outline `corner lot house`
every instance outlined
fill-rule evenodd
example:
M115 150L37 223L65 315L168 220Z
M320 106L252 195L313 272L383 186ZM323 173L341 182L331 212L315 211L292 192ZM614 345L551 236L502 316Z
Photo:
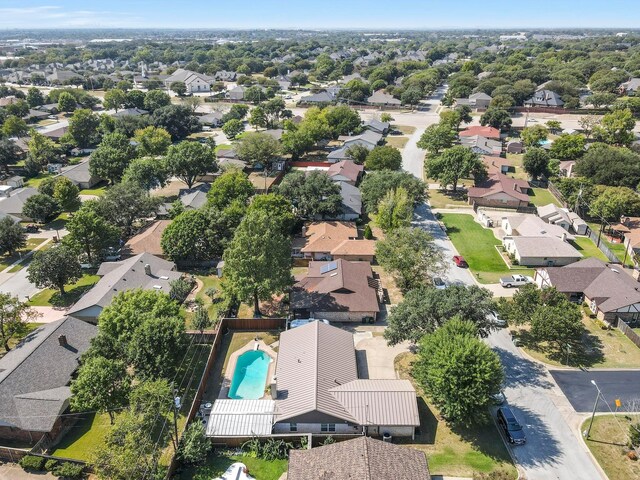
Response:
M401 101L386 93L382 90L378 90L371 95L367 100L368 103L372 105L394 107L398 107L401 105Z
M529 202L529 198L528 194L529 186L527 181L518 179L514 179L502 174L495 174L488 177L486 181L477 186L469 188L468 193L468 203L472 205L491 207L513 208L526 207Z
M488 95L483 92L478 92L471 95L467 98L459 98L455 100L456 106L468 106L475 109L486 109L489 107L492 97Z
M425 453L408 447L385 442L364 436L359 438L305 450L290 450L287 480L316 480L320 478L327 478L333 480L354 480L354 473L358 472L357 478L364 480L390 479L397 480L431 480Z
M379 310L379 292L381 291L378 280L374 279L371 267L368 262L352 262L340 259L328 262L311 261L307 275L294 285L290 294L292 311L297 318L320 318L333 321L350 322L360 322L366 317L371 317L375 319Z
M58 437L61 431L73 421L71 417L60 417L68 408L71 395L69 386L72 376L78 367L80 356L90 347L90 341L97 333L97 327L72 317L65 318L42 326L32 332L18 345L0 360L0 439L34 444L44 436L52 440Z
M416 393L410 382L406 380L380 380L358 379L353 333L316 321L281 333L276 369L276 383L270 387L276 400L274 434L289 432L338 434L343 433L377 435L389 434L393 436L412 437L419 422Z
M589 258L560 268L541 268L536 271L534 280L541 287L553 287L568 296L570 300L586 303L597 318L615 324L617 316L621 318L626 322L633 323L640 321L640 283L624 271L621 266L608 264L596 258Z
M345 160L332 164L326 172L333 181L344 182L354 186L358 183L364 171L364 166L356 164L356 163L350 160Z
M146 252L121 261L102 263L96 275L103 277L93 287L71 307L68 313L84 321L95 323L100 312L109 305L113 297L120 292L138 288L146 290L157 290L168 294L170 290L170 282L181 277L182 273L175 271L175 263L158 258Z
M502 142L500 141L490 139L480 135L474 135L470 136L462 136L459 138L461 145L468 147L474 152L483 155L492 155L499 156L502 152Z

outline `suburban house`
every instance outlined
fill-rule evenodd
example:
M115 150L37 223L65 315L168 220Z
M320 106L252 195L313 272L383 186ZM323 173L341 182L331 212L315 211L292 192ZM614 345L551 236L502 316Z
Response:
M510 160L499 156L483 155L481 158L487 169L487 173L489 176L497 174L508 174L513 167L512 166Z
M388 133L390 126L390 122L383 122L377 119L369 119L371 120L363 121L363 125L365 129L371 130L377 133L384 135Z
M93 187L97 184L102 181L102 179L91 174L89 167L89 160L87 159L75 165L66 166L61 168L60 175L69 179L77 186L81 189L89 189Z
M350 160L343 160L331 165L327 171L327 173L332 180L335 181L348 183L355 186L359 181L364 171L364 165L359 165Z
M360 190L350 183L339 181L338 183L340 187L340 192L342 199L342 212L337 217L342 220L356 220L361 216L362 210L362 199Z
M228 90L226 95L228 99L233 100L240 101L244 99L244 95L246 90L246 87L239 85L233 88L229 90Z
M640 283L626 272L620 265L612 265L595 258L589 258L563 267L537 269L534 280L541 287L555 287L558 291L567 295L569 299L580 303L585 302L598 319L615 323L618 316L628 323L637 323L640 319Z
M523 151L523 144L521 141L517 140L512 140L508 142L507 141L506 149L506 153L521 154Z
M274 382L271 386L272 397L275 401L275 422L272 433L365 434L376 436L388 435L414 438L415 429L420 424L415 390L408 380L386 380L358 379L353 333L318 321L281 332Z
M130 255L137 255L145 253L145 252L160 258L165 257L161 245L161 238L164 231L171 222L170 220L158 220L153 222L146 227L139 233L129 239L126 243L123 249L123 254Z
M210 189L210 184L204 184L204 183L191 189L185 189L180 191L179 195L179 199L186 209L198 209L207 203L207 194Z
M75 317L88 322L95 323L100 312L111 303L112 298L120 292L138 288L146 290L160 291L168 294L170 290L170 283L183 275L175 270L176 266L173 262L161 259L145 252L124 260L115 262L106 262L102 263L96 274L102 278L70 308L68 313Z
M351 480L355 478L362 480L378 480L382 479L405 480L431 480L426 457L424 452L408 447L378 440L365 436L357 438L310 449L300 450L290 449L289 454L289 460L287 476L287 480L315 480L320 479L343 480Z
M306 225L303 229L303 237L294 238L292 246L293 256L302 256L309 259L318 260L333 260L341 258L345 260L372 262L375 256L375 240L357 240L358 233L354 223L336 221L334 222L313 222Z
M501 226L507 236L523 236L538 237L543 236L554 237L567 240L574 240L575 238L563 226L551 223L547 223L541 218L534 215L526 214L502 217Z
M124 108L117 111L112 111L114 112L109 115L115 118L120 118L130 116L142 116L150 114L147 110L136 108Z
M51 440L56 439L62 430L74 421L73 417L60 417L68 408L71 395L69 384L83 354L89 348L91 339L97 335L97 327L67 315L67 317L41 326L27 335L22 342L0 359L0 439L33 445L44 436Z
M529 200L528 192L529 186L527 181L518 179L514 179L502 174L495 174L489 176L486 180L479 185L468 189L468 202L472 205L492 207L518 208L528 206Z
M372 105L383 106L387 106L398 107L401 105L401 101L386 93L382 90L377 90L379 91L374 92L371 96L367 98L367 102Z
M632 78L626 82L622 83L619 87L619 93L625 95L635 95L640 89L640 78Z
M338 91L329 90L325 90L317 93L306 96L301 98L299 104L327 104L335 102L337 98Z
M222 127L222 121L223 113L218 111L214 111L201 116L197 117L198 121L201 125L215 127Z
M483 92L478 92L471 95L467 98L459 98L455 100L455 106L468 106L474 109L487 109L491 103L492 97L488 95Z
M176 71L164 80L165 87L170 89L170 85L174 82L182 82L185 84L187 93L208 92L211 90L210 86L214 81L214 79L205 75L192 71L179 68Z
M236 72L230 71L221 70L216 72L213 77L215 81L223 81L230 82L235 81L237 76Z
M501 140L500 130L490 126L471 126L458 133L459 137L481 136L489 139L496 140Z
M60 85L69 83L76 80L81 82L82 77L76 73L72 71L64 70L59 70L55 67L51 74L44 76L47 82L52 85Z
M623 216L619 223L611 225L611 231L619 238L621 238L626 248L627 255L635 262L637 257L640 252L640 217L633 217ZM0 212L2 205L0 201Z
M579 217L579 215L565 208L558 207L555 203L537 207L538 216L549 224L558 225L568 231L571 227L575 233L579 235L586 235L588 227L587 223Z
M379 308L381 290L378 280L374 279L372 270L369 262L360 261L354 262L339 259L327 262L313 261L309 263L308 273L293 286L290 295L291 310L297 318L321 318L333 321L360 322L365 318L376 318Z
M529 99L524 102L524 106L537 107L561 107L565 104L560 97L556 92L546 89L542 89L535 92L532 98Z
M564 239L554 236L542 235L540 236L505 236L503 239L503 244L505 251L515 259L519 265L531 267L536 266L563 266L576 262L582 258L582 254Z
M346 148L359 144L361 145L370 146L371 149L380 144L383 138L383 134L370 130L366 130L359 135L353 136L339 136L337 140L343 141L343 146Z
M490 155L499 156L502 152L502 142L484 137L480 135L473 135L471 136L463 136L459 138L460 144L470 149L474 152L483 155Z
M11 215L25 221L30 221L31 219L22 214L22 210L27 199L34 195L38 194L38 190L36 188L25 187L7 191L8 195L0 197L0 214Z

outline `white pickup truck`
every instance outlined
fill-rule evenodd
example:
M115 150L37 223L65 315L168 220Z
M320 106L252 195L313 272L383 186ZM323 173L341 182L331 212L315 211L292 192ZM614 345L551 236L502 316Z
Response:
M503 287L507 288L523 286L529 283L533 283L533 278L529 276L517 275L511 275L513 276L504 277L500 278L500 283Z

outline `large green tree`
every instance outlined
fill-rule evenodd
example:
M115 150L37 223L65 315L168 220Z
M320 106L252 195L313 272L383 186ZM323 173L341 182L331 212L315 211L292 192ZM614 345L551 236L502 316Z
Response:
M69 121L68 133L75 145L80 148L87 148L96 144L99 140L99 135L98 128L100 124L100 118L93 112L89 109L77 109L70 118Z
M395 190L391 190L383 197L378 206L378 210L376 218L376 222L385 233L398 228L410 226L413 214L413 204L409 198L406 190L400 187Z
M258 132L250 132L243 136L236 148L236 152L239 158L253 166L259 165L271 171L273 162L277 159L280 152L280 142L269 134Z
M120 230L94 211L86 208L81 208L69 221L66 226L69 234L63 238L63 242L81 251L87 255L87 262L91 264L99 259L100 255L106 248L116 245L120 235Z
M27 277L31 283L35 284L39 288L54 288L58 289L61 295L65 295L65 285L75 282L81 277L82 273L80 265L77 259L77 255L75 251L67 246L60 245L49 249L37 251L27 269Z
M524 128L521 133L521 137L523 144L527 147L535 147L539 145L548 138L549 131L545 126L536 124L532 126Z
M437 179L443 187L452 186L453 192L456 192L459 179L473 177L476 182L486 177L486 167L480 158L480 156L467 147L458 145L450 148L443 151L440 155L427 159L425 166L425 172L427 177Z
M169 171L166 162L164 158L145 157L141 158L136 158L131 161L123 173L122 182L135 184L148 191L156 188L160 188L165 186L169 178Z
M151 197L147 191L138 185L129 182L117 184L107 190L106 194L97 201L96 206L96 211L113 224L121 228L125 235L129 235L136 220L147 218L154 214L159 203L157 197Z
M4 167L5 173L9 173L9 165L12 165L21 160L22 154L21 150L13 139L5 138L0 138L0 167Z
M223 210L235 201L241 204L248 204L250 198L254 195L255 191L253 185L245 173L238 169L232 169L225 172L221 175L212 183L211 188L207 194L208 204L221 210Z
M456 139L456 133L449 123L440 123L431 125L424 130L417 144L419 148L426 150L430 155L437 155L444 149L452 147Z
M46 223L60 212L60 206L53 198L43 194L37 194L28 198L24 203L22 213L25 217L30 218L39 223Z
M12 350L9 342L12 338L21 337L28 332L28 324L37 320L40 314L29 306L28 304L20 301L17 297L7 293L0 292L0 340L6 352Z
M630 109L617 109L603 116L601 123L593 129L593 135L596 140L612 145L619 146L628 146L634 141L635 137L633 131L636 122Z
M416 206L421 203L426 199L426 186L424 182L408 172L400 171L378 171L367 174L359 186L365 208L368 213L375 213L381 200L390 190L394 190L401 187L406 191L414 206Z
M636 216L640 215L640 196L633 190L627 187L596 187L597 198L591 202L589 213L592 216L610 222L614 222L619 221L622 215L632 216Z
M103 100L103 105L105 109L112 109L116 111L123 107L126 101L126 95L124 91L118 88L114 88L109 90L105 92Z
M372 149L367 156L365 162L365 168L368 170L399 170L402 165L402 156L400 151L396 148L391 146L386 145L384 146L377 146Z
M8 254L10 256L14 254L17 250L26 246L26 232L19 222L15 221L9 216L6 216L0 219L0 255Z
M585 146L586 142L585 137L579 134L562 134L553 141L550 150L551 157L563 160L574 160L580 158L585 152Z
M217 165L215 159L214 151L209 147L197 142L191 142L185 141L170 147L166 156L166 165L171 174L183 181L190 190L196 182L197 178L208 173L217 171Z
M106 134L98 147L90 157L89 168L92 175L108 180L113 184L118 182L131 161L136 155L135 147L130 142L129 138L118 132Z
M326 173L318 171L314 171L307 175L301 171L294 171L287 174L279 186L277 191L294 205L297 215L302 218L309 218L329 216L334 216L340 212L342 201L339 185L331 180Z
M178 215L162 234L161 243L164 254L170 259L179 263L212 260L221 256L230 234L222 213L216 209L202 210L188 210Z
M512 121L508 111L500 108L491 107L484 113L483 113L480 119L481 126L485 126L487 125L496 128L500 130L507 130L511 127Z
M587 178L595 184L611 186L624 186L635 189L640 182L640 155L626 148L620 147L614 147L600 143L592 144L584 156L577 161L575 169L579 175Z
M192 110L188 107L183 105L168 105L155 109L151 117L150 121L152 125L165 129L171 136L173 142L184 140L189 135L200 130L201 126L198 120L193 114Z
M135 132L134 139L139 156L152 156L152 157L166 154L168 149L171 145L171 135L163 128L151 126L148 126L143 129L137 130Z
M523 158L523 167L525 171L532 179L536 180L541 176L550 177L550 168L549 164L550 158L549 154L545 149L538 147L528 148Z
M146 93L144 100L144 108L152 112L163 107L171 105L171 97L166 93L160 90L151 90Z

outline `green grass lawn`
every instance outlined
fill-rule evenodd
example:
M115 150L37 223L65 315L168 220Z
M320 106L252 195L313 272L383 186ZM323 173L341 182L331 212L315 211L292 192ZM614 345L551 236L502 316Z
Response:
M424 451L428 459L431 474L458 477L470 477L477 472L486 473L504 471L508 477L498 477L515 479L517 474L506 448L487 412L479 412L479 416L485 416L486 424L465 428L452 428L442 420L438 411L421 390L420 385L415 385L418 393L418 406L420 417L420 434L414 439L401 439L400 443ZM416 360L416 354L404 353L395 358L395 366L401 377L413 380L410 374L412 362Z
M47 178L51 178L54 174L46 173L40 173L36 176L30 178L25 181L25 187L29 187L36 188Z
M233 145L229 144L220 144L222 145L218 145L215 147L215 151L216 153L221 150L230 150L234 148Z
M176 478L180 480L211 480L222 475L229 466L236 462L241 462L245 464L251 476L259 480L278 480L282 474L287 471L288 464L288 460L280 460L268 461L246 455L223 455L220 453L213 453L208 456L206 462L202 465L189 467L183 470Z
M65 291L65 295L60 295L59 290L50 289L46 289L31 297L28 303L32 306L49 306L66 307L70 306L74 303L88 290L96 283L100 280L99 276L91 274L84 274L77 282L66 286Z
M640 478L640 461L633 461L625 456L629 424L640 422L640 414L620 414L618 415L599 415L595 417L589 439L585 440L587 446L610 480L627 480ZM589 418L581 426L581 431L588 429Z
M202 287L196 292L196 298L203 301L213 325L219 317L219 310L222 304L220 278L214 275L203 274L196 274L196 278L202 283ZM214 302L205 292L210 288L214 288L219 292ZM195 314L194 312L185 312L187 324L187 329L192 328L191 322Z
M26 253L27 254L41 244L47 239L44 238L32 238L27 240L25 248L20 249L14 254L10 256L7 255L0 257L0 271L4 270L15 262L25 257ZM19 270L18 266L13 268L18 270Z
M606 262L608 262L607 258L604 254L595 244L589 237L576 236L575 240L571 242L576 249L586 258L590 257L594 257Z
M529 202L536 206L543 206L552 203L558 206L562 206L558 200L548 189L538 188L530 188Z
M466 192L453 193L448 191L432 189L428 190L429 203L433 209L460 208L473 208L468 204Z
M532 275L533 269L509 269L499 253L494 246L501 244L490 229L486 229L476 222L472 215L444 213L440 215L447 229L447 234L460 254L465 258L471 270L480 283L497 283L501 276L517 274Z
M66 435L64 435L51 455L80 460L88 461L96 450L104 444L105 437L111 427L110 423L109 414L88 414L78 421Z
M106 192L108 188L108 185L104 182L93 188L89 189L85 189L80 191L80 195L88 195L103 196Z
M627 254L625 259L625 253L626 249L623 243L613 243L608 240L607 236L603 233L600 238L600 241L604 243L621 262L624 260L625 265L632 267L634 266L633 260ZM600 229L600 224L593 222L587 222L591 230L597 235Z

